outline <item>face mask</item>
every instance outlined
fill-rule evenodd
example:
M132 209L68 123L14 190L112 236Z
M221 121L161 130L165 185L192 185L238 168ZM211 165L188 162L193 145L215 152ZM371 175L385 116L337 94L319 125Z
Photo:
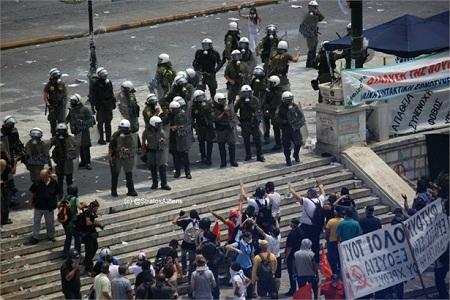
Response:
M259 79L255 79L255 82L258 83L261 81Z
M250 98L246 97L245 100L246 103L249 103L250 102Z
M207 55L208 54L208 50L204 50L203 53L205 55Z
M236 60L236 65L240 65L241 62L238 60L237 62Z
M34 137L32 140L32 144L35 145L38 143L38 139L37 141Z
M244 54L246 53L246 49L241 49L241 53Z
M185 92L188 90L184 87L182 87L182 91Z

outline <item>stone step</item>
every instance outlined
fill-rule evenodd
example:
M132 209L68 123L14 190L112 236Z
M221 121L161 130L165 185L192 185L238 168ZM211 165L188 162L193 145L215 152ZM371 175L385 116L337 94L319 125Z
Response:
M60 276L58 271L54 271L52 275L48 277L47 283L30 288L24 288L24 291L9 293L3 296L5 299L30 298L39 297L53 293L44 299L53 299L61 297L59 282ZM375 214L378 214L383 223L389 222L393 215L386 213L390 211L389 207L382 205L377 205L375 208ZM281 232L283 237L282 242L282 247L284 247L287 234L289 231L289 225L290 219L299 216L295 214L286 215L286 218L282 222ZM92 284L93 280L92 278L82 277L82 292L86 293ZM152 260L158 248L152 247L151 252L146 250L146 253L151 253ZM116 256L123 261L127 260L121 255ZM365 211L361 209L357 211L363 216ZM130 275L129 278L134 284L134 276ZM222 231L222 237L226 234L225 230ZM51 282L53 278L53 282Z
M122 220L127 221L131 219L148 215L152 215L156 212L169 211L174 209L168 205L148 205L146 206L128 210L125 210L101 216L102 223L106 225L112 224L115 225ZM17 255L39 251L44 249L49 246L44 244L39 244L31 246L25 246L22 244L30 238L22 234L13 238L7 238L2 241L2 249L8 250L2 253L2 259L8 259ZM342 170L342 166L338 164L332 165L325 165L282 175L270 178L277 185L288 180L293 181L303 180L311 177L315 177ZM233 186L219 191L212 191L199 195L190 196L182 198L183 204L177 204L177 209L186 207L190 207L191 203L197 203L200 201L211 201L223 197L227 197L230 195L236 195L239 188L238 186ZM55 227L55 237L64 235L64 231L61 225ZM248 190L251 190L259 181L246 183ZM41 236L44 240L46 236L46 230L41 230ZM104 235L111 231L110 226L106 226Z
M316 167L326 165L333 161L332 157L323 158L312 155L305 155L304 162L289 167L275 168L271 170L245 176L244 172L241 177L235 177L231 179L218 182L208 183L187 189L175 191L159 191L148 193L152 197L176 199L196 195L215 190L218 190L234 186L239 186L239 181L242 179L248 182L252 182L282 175L298 171ZM21 224L10 224L12 225L3 226L0 231L2 237L9 237L32 232L32 224L27 225ZM137 208L125 205L123 199L108 204L108 206L100 207L98 213L101 214L106 214ZM40 228L44 228L44 224L42 223Z
M36 263L61 257L61 249L51 248L43 251L22 256L17 259L12 259L6 260L1 263L2 271L13 267L19 267L26 264L30 265ZM361 182L353 180L347 180L353 177L352 173L348 172L339 172L319 177L320 181L326 185L330 182L334 182L339 181L339 188L343 186L352 186ZM199 211L199 213L207 212L207 205L210 204L226 205L230 202L222 198L213 202L207 202L202 206L194 205ZM112 244L111 242L103 243L111 239L121 242L119 237L111 236L99 237L99 243L100 247L106 245L108 246ZM174 212L166 212L157 216L158 222L169 222L173 216ZM306 183L306 189L314 186L315 182L304 181L298 185L301 190ZM155 236L153 230L156 228L149 229L149 234ZM125 232L125 236L129 235L129 232ZM234 199L226 199L231 201ZM158 232L161 229L157 228ZM297 185L293 186L297 188ZM151 217L155 219L155 216Z

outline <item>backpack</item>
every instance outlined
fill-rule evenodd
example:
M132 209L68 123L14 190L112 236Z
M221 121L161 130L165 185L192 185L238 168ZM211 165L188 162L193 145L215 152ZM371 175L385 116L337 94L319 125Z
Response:
M195 243L200 232L199 226L197 220L191 220L184 232L184 236L183 239L186 243L195 244Z
M259 201L255 199L255 201L259 209L257 214L256 223L261 227L266 228L266 227L271 225L272 221L272 214L271 205L269 204L268 203L267 199L264 199L264 205L259 202Z
M315 202L311 199L307 199L309 200L315 205L315 209L312 217L308 215L307 214L308 217L311 221L313 226L320 227L318 228L323 228L324 224L325 214L324 215L324 210L320 202L320 200L316 199L319 202L317 203ZM306 209L305 212L306 214Z
M67 200L62 200L58 206L57 220L60 224L64 226L68 224L69 224L70 221L72 216L71 215L71 203Z
M263 281L269 281L273 278L272 267L271 263L269 259L270 253L267 253L267 255L265 259L260 253L259 256L261 259L261 261L257 269L256 273L258 280Z

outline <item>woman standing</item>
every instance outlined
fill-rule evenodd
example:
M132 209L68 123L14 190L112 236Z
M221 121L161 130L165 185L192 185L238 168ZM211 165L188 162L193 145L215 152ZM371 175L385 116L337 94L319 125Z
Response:
M248 20L249 43L249 47L252 52L255 52L256 47L257 33L259 32L259 28L261 23L261 19L258 14L256 8L257 7L252 6L249 11L249 14L247 15L242 14L240 5L239 7L239 16L244 19Z

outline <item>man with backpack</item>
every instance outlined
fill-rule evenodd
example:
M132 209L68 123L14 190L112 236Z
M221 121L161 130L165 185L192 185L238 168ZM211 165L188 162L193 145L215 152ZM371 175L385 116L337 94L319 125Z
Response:
M312 241L312 250L315 254L315 260L318 264L320 260L320 235L323 230L325 219L324 211L323 206L325 199L325 195L324 186L321 184L318 185L320 191L320 195L317 195L317 192L313 189L309 189L307 193L306 197L302 197L296 193L289 183L289 190L293 195L293 196L299 204L303 206L303 212L300 218L300 227L305 234L305 237Z
M185 211L181 210L178 215L176 215L172 221L172 224L176 225L182 228L184 232L183 241L181 245L181 259L183 274L187 274L187 257L189 260L189 276L194 269L194 265L196 245L197 236L200 234L199 223L200 219L198 213L195 209L192 209L189 214L189 218L178 220L185 215Z
M63 225L65 235L65 239L63 251L63 257L64 259L68 256L72 240L74 237L75 249L81 254L81 240L79 235L75 234L75 222L77 218L78 213L78 209L83 209L88 206L84 203L79 201L78 196L78 190L77 186L72 185L67 188L67 194L64 198L59 205L57 217L58 222Z
M255 208L256 224L262 228L266 232L272 232L274 222L273 222L271 205L269 199L266 198L266 192L265 188L261 187L257 187L252 199L248 197L242 182L241 183L241 187L240 191L241 193L241 197L246 198L249 206L253 206Z
M277 261L276 257L272 253L268 252L268 242L265 240L259 240L259 245L261 252L253 258L252 279L252 284L255 285L257 281L257 293L259 297L269 297L272 299L278 299L278 293L276 287L275 279L274 275L276 271L277 267Z

